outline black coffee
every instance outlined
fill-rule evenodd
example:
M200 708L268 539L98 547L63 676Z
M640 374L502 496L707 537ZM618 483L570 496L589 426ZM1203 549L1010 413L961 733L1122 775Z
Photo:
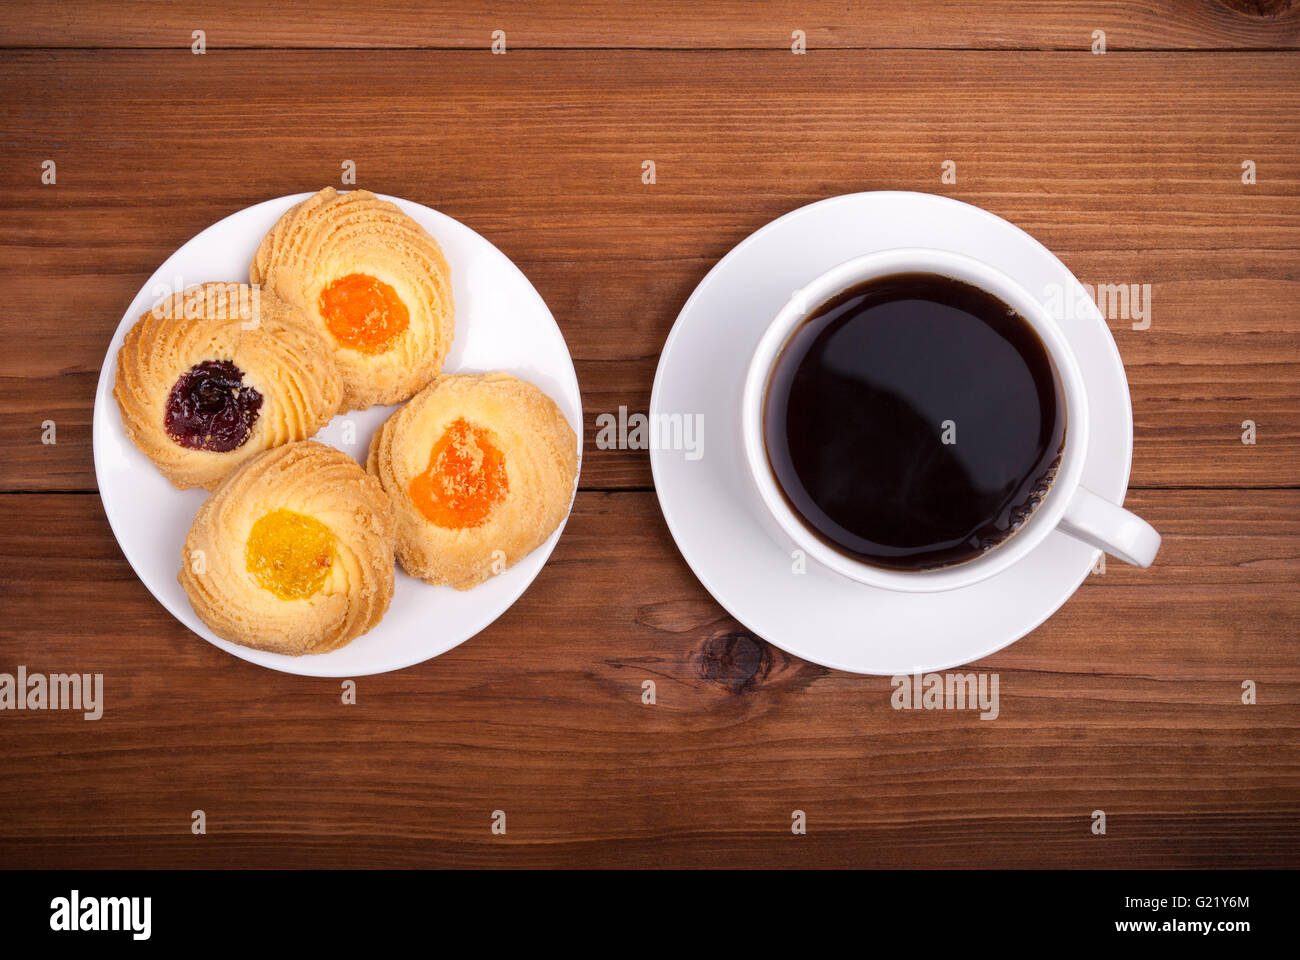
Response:
M764 430L769 463L790 507L820 539L844 553L877 567L919 571L965 562L998 545L1020 527L1041 502L1055 475L1065 436L1066 416L1058 375L1043 343L1028 322L999 299L969 284L931 274L909 273L880 277L847 290L816 310L790 337L774 365L765 397Z

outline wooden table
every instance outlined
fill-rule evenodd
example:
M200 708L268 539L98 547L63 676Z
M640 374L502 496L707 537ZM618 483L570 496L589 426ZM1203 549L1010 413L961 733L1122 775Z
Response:
M103 672L106 706L99 722L55 711L0 714L0 861L9 866L1296 866L1300 859L1300 66L1300 10L1293 2L961 3L927 0L863 10L841 1L645 5L586 0L556 10L458 0L421 14L402 3L269 5L243 0L219 14L204 4L23 4L0 17L0 240L1 670ZM684 299L721 255L766 221L819 197L871 189L923 189L978 204L1032 232L1087 283L1151 283L1152 324L1110 321L1132 388L1136 440L1129 502L1166 537L1155 568L1139 573L1114 562L1032 635L970 669L1000 675L1001 716L989 723L969 711L894 711L889 679L841 674L785 656L731 621L684 564L659 513L645 453L595 448L596 414L646 408L659 351ZM433 662L357 682L357 705L341 704L339 681L280 675L235 659L191 635L148 594L117 548L96 493L89 431L94 387L111 333L141 284L172 250L214 220L265 198L336 184L350 159L360 186L425 202L479 230L522 267L549 303L571 347L585 401L586 460L572 517L554 556L522 600L484 633ZM656 681L657 703L642 704L642 681ZM806 811L807 835L791 832L794 810ZM491 832L494 810L507 813L506 835ZM1093 810L1106 811L1106 835L1093 834ZM56 184L42 184L43 161L55 160Z

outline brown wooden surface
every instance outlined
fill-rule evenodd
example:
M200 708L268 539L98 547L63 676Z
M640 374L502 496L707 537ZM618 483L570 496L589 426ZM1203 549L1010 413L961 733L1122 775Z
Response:
M1292 0L1037 0L1031 4L1016 0L911 0L905 3L855 3L850 0L713 0L707 3L620 3L613 0L580 0L559 4L466 0L425 4L399 0L370 0L362 5L317 2L269 5L261 0L233 0L225 3L101 0L76 4L28 4L16 5L0 23L0 46L49 48L72 47L186 48L195 29L204 29L211 43L227 47L290 47L486 48L494 30L505 30L510 48L790 49L792 31L802 29L813 48L886 48L1077 49L1089 45L1093 30L1104 30L1110 49L1293 49L1300 46L1300 10Z
M458 865L1262 866L1300 864L1300 307L1300 59L1296 9L1289 3L911 4L856 13L849 4L685 4L679 11L591 1L557 9L460 3L430 14L337 7L275 15L146 4L19 7L0 20L0 283L0 599L0 670L104 672L108 705L100 722L60 713L0 713L0 863L25 866ZM712 600L680 558L659 514L645 454L594 448L594 416L622 405L644 411L661 345L690 290L732 245L773 217L823 196L865 189L926 189L978 204L1031 231L1087 283L1152 283L1151 329L1110 322L1134 393L1135 441L1131 503L1166 535L1156 567L1139 573L1114 562L1032 635L974 667L1001 675L1001 716L891 710L889 679L849 676L798 661L748 635ZM160 261L206 224L256 201L337 182L342 160L357 161L358 185L428 203L480 231L519 263L547 300L567 338L583 389L587 442L581 489L565 536L535 584L499 622L447 656L395 674L359 680L357 706L339 705L339 682L278 675L236 660L192 636L154 601L120 555L95 492L89 417L103 352L125 308ZM507 30L509 54L487 53L491 30ZM791 810L808 811L809 835L790 835ZM794 28L808 31L808 56L788 52ZM508 836L489 834L492 810L507 810ZM189 814L207 811L208 836L190 835ZM1108 836L1090 834L1089 814L1107 810ZM1110 53L1089 54L1092 30L1105 29ZM188 52L192 29L208 31L208 53ZM58 185L40 184L42 160L57 161ZM1240 704L1242 680L1258 683L1259 703ZM39 443L44 419L58 422L58 444ZM1241 184L1242 160L1257 161L1258 184ZM1242 420L1258 423L1258 444L1240 443ZM945 159L957 161L957 185L939 183ZM645 679L659 685L656 706L639 702ZM644 159L657 162L657 184L640 183Z

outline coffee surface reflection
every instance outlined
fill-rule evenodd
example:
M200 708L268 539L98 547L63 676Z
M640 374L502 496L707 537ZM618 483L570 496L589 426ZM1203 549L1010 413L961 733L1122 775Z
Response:
M1000 299L969 284L932 274L906 273L876 278L846 290L813 312L789 337L770 374L763 409L764 441L770 467L791 509L817 537L842 553L877 567L901 570L933 569L972 560L1008 539L1027 521L1049 490L1063 450L1067 419L1059 378L1044 344L1028 322Z

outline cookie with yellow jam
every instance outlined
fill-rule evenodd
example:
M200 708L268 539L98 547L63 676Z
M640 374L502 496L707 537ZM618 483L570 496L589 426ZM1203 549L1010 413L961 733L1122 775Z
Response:
M344 380L344 411L404 401L425 386L440 370L454 335L454 312L449 267L436 240L394 204L361 189L343 193L327 187L286 212L264 238L251 265L250 276L299 309L332 346Z
M429 582L465 590L506 569L542 544L566 517L573 495L578 465L577 436L553 400L535 386L503 372L477 375L442 375L395 413L375 432L366 469L377 477L393 501L397 522L397 556L405 572Z
M200 509L187 536L178 579L198 616L221 638L250 647L289 655L318 654L338 649L373 628L385 614L393 594L396 525L390 500L374 477L368 476L351 456L321 443L307 441L281 446L259 455L227 477Z
M304 316L275 296L240 283L204 283L163 299L130 328L118 353L114 391L127 436L177 488L214 487L228 473L265 449L311 437L335 415L342 399L342 382L328 343L309 326Z

